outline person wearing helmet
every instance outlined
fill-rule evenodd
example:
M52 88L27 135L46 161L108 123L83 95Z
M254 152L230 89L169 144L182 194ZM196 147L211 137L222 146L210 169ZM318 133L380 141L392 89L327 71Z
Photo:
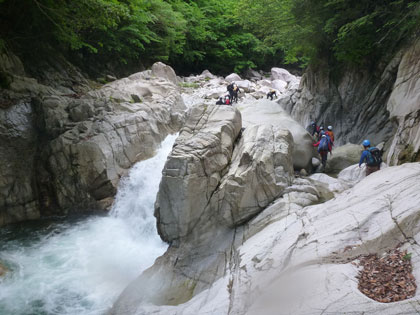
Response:
M319 141L317 143L313 144L314 147L318 147L318 151L321 157L322 164L325 170L328 154L329 151L331 155L332 154L331 149L332 151L332 146L331 141L328 135L325 134L325 132L321 131L321 137Z
M370 141L366 139L362 143L364 149L361 155L361 157L359 163L359 169L363 163L366 162L366 176L370 175L370 174L379 170L380 169L380 165L382 162L382 151L375 147L371 147L371 145Z
M315 139L316 139L319 133L320 130L318 125L317 125L315 121L311 121L311 124L307 127L307 131L313 136L311 137L316 137Z
M275 90L273 89L271 89L270 92L267 93L267 100L269 97L272 101L274 96L277 98L277 95Z
M333 131L332 130L332 126L328 126L327 129L326 134L329 136L332 143L333 144L334 144L334 140L335 140Z

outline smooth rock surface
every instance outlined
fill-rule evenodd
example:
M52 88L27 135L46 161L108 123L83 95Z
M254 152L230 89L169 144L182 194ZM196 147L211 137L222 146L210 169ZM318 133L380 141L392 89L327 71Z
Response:
M231 74L225 77L225 79L226 81L231 83L232 82L236 81L240 81L242 80L240 76L238 74L234 73Z
M312 138L306 130L293 119L276 103L264 99L252 102L243 103L238 105L238 109L241 111L243 119L243 124L245 128L258 124L270 124L274 126L287 129L291 132L294 141L293 158L293 164L296 169L306 168L311 169L311 159L317 155L317 154L312 145L313 141Z
M420 257L417 243L420 239L420 211L417 206L420 202L417 185L420 179L420 162L385 169L368 176L355 186L323 204L307 206L291 206L283 197L265 210L241 229L236 229L232 238L229 233L215 234L206 246L202 244L201 248L206 254L201 256L196 246L174 248L157 262L153 267L129 287L118 300L110 314L253 314L291 314L398 314L411 314L420 312L419 303L420 293L411 299L393 303L379 303L368 298L357 290L357 267L352 264L361 254L382 253L400 244L412 254L413 273L417 280L420 276ZM303 194L312 195L318 193L309 182L298 182L295 187ZM148 286L147 297L140 289L146 282ZM202 286L200 279L206 279L210 281L206 288ZM180 269L185 272L184 277L180 277ZM168 283L175 285L169 291Z
M240 112L229 106L204 106L192 107L185 124L164 167L162 180L156 202L155 211L159 233L164 241L170 242L184 238L190 234L193 228L197 226L198 222L206 219L208 214L204 215L208 205L232 157L234 143L240 131L242 125Z

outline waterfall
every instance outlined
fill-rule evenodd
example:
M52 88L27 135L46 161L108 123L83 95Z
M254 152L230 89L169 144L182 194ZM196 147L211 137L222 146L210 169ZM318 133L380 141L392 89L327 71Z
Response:
M153 158L136 164L130 171L129 175L121 181L114 205L109 215L104 217L97 216L80 218L74 222L41 222L36 230L33 226L19 228L16 232L17 227L2 230L0 234L0 260L10 270L4 278L0 278L0 314L17 315L30 314L91 315L102 314L111 307L113 302L127 285L152 264L157 257L164 253L167 247L160 239L156 232L155 221L153 214L155 200L164 164L175 140L176 136L168 136L158 153Z

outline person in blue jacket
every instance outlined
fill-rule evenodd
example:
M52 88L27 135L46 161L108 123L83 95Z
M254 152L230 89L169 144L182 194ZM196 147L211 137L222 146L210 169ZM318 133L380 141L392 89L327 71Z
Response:
M380 169L380 165L382 161L382 153L379 149L375 147L371 147L371 144L369 140L364 140L362 144L364 148L364 149L361 155L359 163L359 169L363 163L366 162L366 176L370 175L370 174L379 170Z

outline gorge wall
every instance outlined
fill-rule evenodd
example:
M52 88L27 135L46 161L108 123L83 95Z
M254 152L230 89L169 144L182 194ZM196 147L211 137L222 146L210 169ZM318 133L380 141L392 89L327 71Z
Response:
M100 86L94 86L70 65L64 77L58 71L53 74L58 77L55 84L45 85L33 78L28 77L22 64L17 57L6 53L1 56L1 72L7 75L9 87L1 90L0 99L0 161L0 225L18 221L37 218L43 215L60 215L72 212L88 211L107 208L111 205L119 180L129 169L136 162L150 157L168 133L175 133L183 123L185 106L178 90L175 72L169 67L159 63L154 65L151 70L134 74L129 77Z

